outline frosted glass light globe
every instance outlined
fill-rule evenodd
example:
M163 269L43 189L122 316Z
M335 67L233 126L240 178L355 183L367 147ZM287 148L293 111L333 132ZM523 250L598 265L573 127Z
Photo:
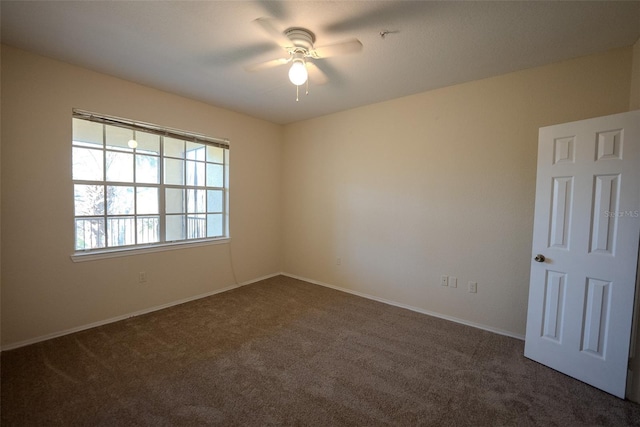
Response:
M132 139L128 141L128 146L133 149L137 147L138 144L136 140Z
M308 75L306 67L303 61L294 61L289 71L289 79L293 84L298 86L303 84L307 81Z

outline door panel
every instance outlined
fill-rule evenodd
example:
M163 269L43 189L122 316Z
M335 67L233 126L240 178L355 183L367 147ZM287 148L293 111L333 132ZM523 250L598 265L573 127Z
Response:
M566 274L553 271L547 271L545 285L545 293L543 319L543 327L542 336L548 339L560 342L560 334L562 330L561 326L563 314Z
M551 222L549 243L549 247L567 249L569 245L569 235L571 215L571 210L573 199L572 191L573 187L573 177L553 177L552 207L551 212Z
M533 244L533 255L544 254L544 262L532 262L525 348L525 356L615 395L624 398L625 392L640 231L640 111L626 113L541 128L539 135L538 163Z

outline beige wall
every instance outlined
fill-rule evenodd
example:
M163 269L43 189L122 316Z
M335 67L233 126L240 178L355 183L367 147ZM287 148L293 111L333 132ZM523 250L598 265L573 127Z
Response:
M70 172L70 114L73 107L145 121L231 139L231 247L239 283L282 271L517 335L524 335L528 289L538 127L625 111L634 100L630 71L634 57L634 81L637 85L638 44L627 48L393 100L283 127L132 83L2 46L2 211L2 346L15 344L231 286L232 282L228 244L73 264L69 257L73 250L72 191ZM458 277L458 289L439 287L441 273ZM147 271L149 284L137 284L137 271ZM478 294L467 294L467 281L478 281Z
M640 295L637 294L640 288L640 276L636 288L636 297L634 318L635 322L632 333L632 361L629 366L632 371L627 390L627 398L635 402L640 403L640 354L636 354L640 351ZM633 53L629 102L629 111L640 109L640 38L632 47Z
M281 153L282 127L174 95L3 46L2 51L2 261L2 345L7 346L220 289L234 284L229 255L231 248L238 281L243 282L279 272L281 267L280 260ZM71 112L73 107L231 139L230 193L232 238L230 247L226 244L78 263L73 263L70 258L73 251L73 191L71 177ZM138 271L147 271L148 284L137 284Z
M286 273L359 292L520 336L525 333L532 237L538 128L547 125L628 111L632 49L627 48L419 94L289 125L285 129L283 160L283 266ZM439 286L440 275L457 276L458 289ZM467 281L478 282L478 294L467 293Z
M2 137L2 120L0 119L0 347L1 350L2 336L2 278L2 262L1 253L2 249L1 240L2 242L1 231L2 202L1 189L2 187L1 182L2 170L1 166L2 162L1 159L2 143L1 145ZM0 43L0 81L2 72L1 59L2 46ZM0 83L0 100L2 99L2 89ZM1 118L1 112L2 110L0 101L0 118Z
M640 109L640 38L632 47L633 51L632 70L629 109L630 111Z

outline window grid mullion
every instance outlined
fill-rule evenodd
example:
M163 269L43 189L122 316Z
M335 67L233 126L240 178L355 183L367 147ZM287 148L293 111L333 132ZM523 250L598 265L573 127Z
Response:
M102 127L102 131L103 169L103 183L102 181L103 189L103 213L104 235L104 247L109 247L108 217L108 213L107 180L107 161L106 138L106 127L103 123Z
M133 211L134 223L134 244L138 244L138 228L137 230L138 223L137 194L138 192L136 171L137 165L137 148L138 147L134 146L132 155L133 159L133 195L134 207ZM133 140L136 141L137 134L135 130L133 130Z
M187 152L186 141L182 141L183 145L183 159L182 157L183 165L183 195L184 193L183 202L183 213L182 217L184 234L184 238L187 239L189 235L188 214L188 202L189 192L187 188L187 170L188 166L187 157Z
M160 142L159 177L160 187L158 199L159 227L159 242L166 242L166 219L167 215L166 208L166 200L165 196L166 188L164 169L164 159L165 161L164 152L164 137L160 136Z
M223 150L223 178L222 201L222 230L223 234L227 234L228 227L227 220L228 222L227 207L227 203L228 195L227 191L228 185L227 181L228 179L227 173L228 155L228 150Z

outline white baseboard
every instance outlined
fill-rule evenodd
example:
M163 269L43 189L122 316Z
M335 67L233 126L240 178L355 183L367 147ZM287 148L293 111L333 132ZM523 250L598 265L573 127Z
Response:
M473 327L494 333L522 340L526 339L523 335L473 322L462 319L423 309L394 301L383 298L344 288L317 281L303 277L284 272L281 272L282 275L314 284L326 287L376 301L420 313Z
M181 299L157 306L152 307L126 314L95 322L57 332L52 333L26 340L6 345L2 347L0 351L7 351L66 335L131 318L185 303L214 295L280 275L280 273L273 274L264 276L205 293Z
M224 292L280 275L286 276L313 284L326 287L383 303L439 318L451 321L517 339L524 340L524 336L500 329L484 325L412 306L341 287L332 285L303 277L284 272L281 272L260 277L209 292L178 300L130 313L103 320L26 340L6 345L1 348L0 351L7 351L66 335L142 315Z

